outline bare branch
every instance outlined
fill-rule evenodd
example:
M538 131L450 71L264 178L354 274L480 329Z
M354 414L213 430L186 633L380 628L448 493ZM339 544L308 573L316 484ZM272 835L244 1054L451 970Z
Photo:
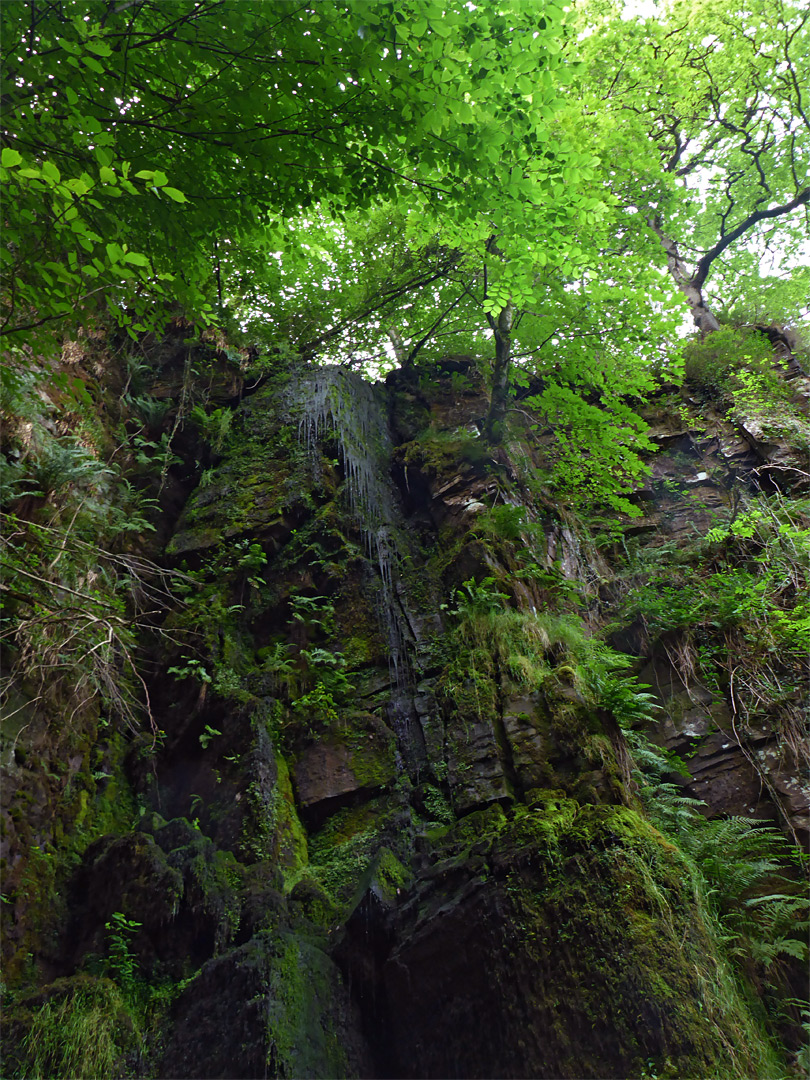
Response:
M761 221L785 215L810 201L810 187L807 187L794 198L787 203L765 210L757 210L748 215L738 226L719 240L699 261L695 272L689 280L699 290L705 282L712 264L716 258L720 255L733 243Z

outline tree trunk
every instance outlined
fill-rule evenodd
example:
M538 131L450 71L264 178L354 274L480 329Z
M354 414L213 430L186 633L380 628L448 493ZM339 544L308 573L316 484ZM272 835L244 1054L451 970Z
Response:
M391 343L397 361L401 368L408 366L409 358L408 351L398 330L394 325L387 329L387 334Z
M649 224L658 237L667 255L668 270L673 279L686 298L691 310L694 322L702 337L721 328L717 319L705 303L702 291L702 282L698 282L698 272L691 273L679 253L676 242L665 235L658 219L650 219Z
M494 331L496 354L493 375L490 407L485 423L484 436L488 443L496 444L501 442L504 434L504 420L507 406L512 345L512 328L514 312L514 305L510 300L501 311L497 319L487 316Z

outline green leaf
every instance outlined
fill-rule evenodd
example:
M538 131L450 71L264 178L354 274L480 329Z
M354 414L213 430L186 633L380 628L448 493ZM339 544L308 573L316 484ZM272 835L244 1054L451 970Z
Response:
M67 188L75 194L80 196L85 194L90 190L90 186L83 179L77 178L70 178L65 183Z
M51 161L46 161L42 163L41 170L43 176L52 184L58 184L62 178L58 168Z
M124 262L129 263L136 266L147 267L150 265L149 260L146 255L134 252L127 252L124 257Z
M159 191L169 196L169 198L178 203L185 203L187 200L185 194L181 191L172 187L161 187Z
M112 51L110 47L105 41L99 40L91 40L86 43L86 48L99 56L108 57L111 55Z
M23 160L22 156L17 150L8 147L4 147L0 156L0 164L6 168L13 168L21 164Z
M113 170L106 166L101 166L99 173L101 181L106 184L117 184L117 179Z

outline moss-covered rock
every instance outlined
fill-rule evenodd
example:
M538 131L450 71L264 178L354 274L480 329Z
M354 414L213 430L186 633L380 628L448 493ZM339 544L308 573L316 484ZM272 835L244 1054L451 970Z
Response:
M346 730L332 730L324 737L305 746L295 757L292 770L300 804L306 809L328 800L363 791L369 794L393 783L397 776L396 757L396 743L394 733L373 714L359 713L344 714Z
M228 451L221 463L207 473L187 503L167 550L173 556L206 550L237 536L249 534L278 543L289 538L292 528L301 521L312 504L309 493L313 484L308 454L299 439L294 417L278 409L279 394L283 392L284 378L277 378L243 402L236 415Z
M319 947L289 931L278 934L260 932L244 945L208 963L183 992L174 1006L172 1033L159 1070L159 1077L235 1077L322 1078L372 1076L367 1048L359 1032L358 1020L337 968Z
M134 949L145 963L152 964L157 957L157 934L172 921L179 910L184 891L183 874L171 865L165 853L152 836L142 832L132 832L119 837L107 836L91 845L77 874L74 889L75 910L79 913L72 926L70 935L76 963L89 953L104 956L107 948L107 924L116 911L141 925L141 931L133 942Z
M378 797L356 807L349 807L338 812L311 838L309 874L325 889L332 900L344 915L352 910L370 867L384 846L406 859L410 846L411 814L402 808L394 794Z
M623 1077L644 1075L724 1077L779 1076L779 1064L748 1010L719 952L711 924L692 885L690 868L678 851L640 817L626 808L585 806L549 795L535 811L523 811L471 843L467 825L448 834L444 849L448 856L422 878L396 918L393 947L380 973L388 1003L389 1069L393 1075L461 1077Z
M482 649L461 651L445 671L439 684L441 701L445 718L445 741L448 779L456 812L462 813L487 803L511 798L513 793L504 758L504 749L500 735L500 694L492 657Z

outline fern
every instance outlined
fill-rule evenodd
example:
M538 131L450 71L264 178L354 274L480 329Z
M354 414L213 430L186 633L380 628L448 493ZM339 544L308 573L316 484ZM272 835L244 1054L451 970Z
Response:
M677 784L664 779L674 771L685 771L680 760L650 743L640 732L630 730L625 733L637 767L635 777L639 786L639 794L653 823L679 846L692 865L696 888L717 928L718 937L730 958L750 975L758 971L757 978L778 987L786 972L779 972L779 961L809 962L810 899L788 875L788 868L804 859L776 828L741 817L706 819L704 802L686 796Z

